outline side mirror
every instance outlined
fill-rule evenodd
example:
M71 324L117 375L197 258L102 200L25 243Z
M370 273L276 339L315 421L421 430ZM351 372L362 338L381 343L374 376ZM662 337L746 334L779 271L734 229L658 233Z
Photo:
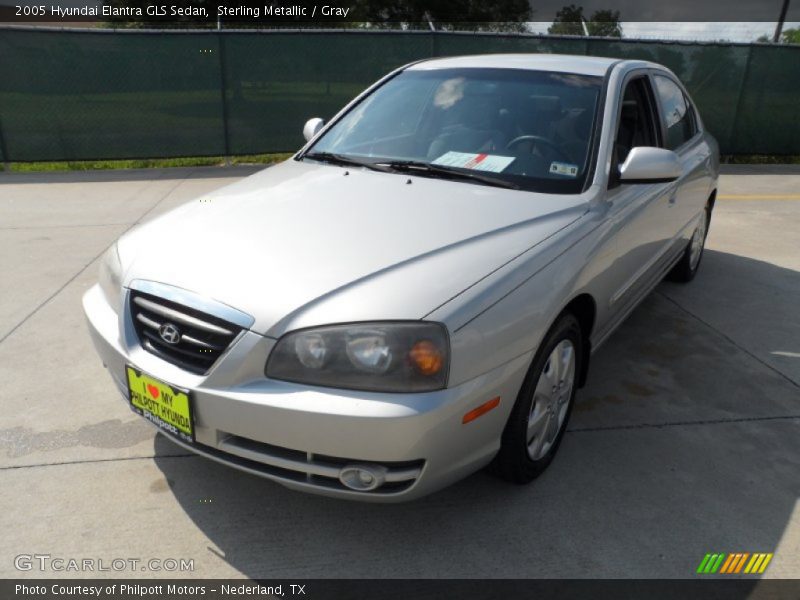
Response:
M626 159L620 168L620 181L626 183L653 183L674 181L682 175L682 168L677 155L673 151L661 148L649 147L634 147L629 153Z
M303 130L303 135L306 141L310 141L322 128L324 124L323 119L319 118L310 118L305 124Z

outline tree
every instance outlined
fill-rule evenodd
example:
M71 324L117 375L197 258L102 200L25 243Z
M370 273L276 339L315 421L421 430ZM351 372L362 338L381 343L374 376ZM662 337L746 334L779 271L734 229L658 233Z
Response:
M791 29L783 30L781 37L781 42L789 44L800 44L800 28L795 28Z
M620 12L612 10L598 10L592 14L590 21L587 24L589 35L601 37L609 37L622 38L622 28L620 22Z
M584 19L582 6L576 6L571 4L563 7L558 11L552 25L548 29L548 34L559 35L585 35L582 23Z
M570 4L560 9L557 13L552 25L548 29L548 34L563 35L586 35L587 30L589 36L610 37L622 38L622 28L620 22L620 12L612 10L599 10L594 12L589 19L584 19L583 7Z
M523 32L527 31L526 22L531 20L533 12L527 0L496 0L489 2L482 0L353 0L353 19L367 23L373 27L388 28L421 26L428 27L429 22L438 30L508 31Z
M800 28L794 28L788 29L782 31L780 39L781 43L790 44L800 44ZM763 34L756 39L756 43L772 43L774 37Z

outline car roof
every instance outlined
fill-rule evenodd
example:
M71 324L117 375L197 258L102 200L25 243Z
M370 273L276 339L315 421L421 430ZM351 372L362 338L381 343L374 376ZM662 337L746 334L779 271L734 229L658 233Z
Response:
M495 68L518 69L572 73L585 75L604 76L611 66L622 61L613 58L571 55L547 54L489 54L440 58L421 61L408 67L409 70L427 70L457 68ZM651 66L643 61L623 61L640 63Z

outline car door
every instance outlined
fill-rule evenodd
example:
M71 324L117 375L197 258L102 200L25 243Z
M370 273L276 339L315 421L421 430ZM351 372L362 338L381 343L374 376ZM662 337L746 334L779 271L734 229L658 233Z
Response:
M682 246L685 239L693 232L695 223L705 205L709 191L708 179L707 175L711 156L710 149L703 139L699 120L695 108L682 86L667 71L653 71L651 75L659 109L664 147L676 152L682 167L682 174L677 183L672 202L674 206L672 211L674 235L682 231L684 235L676 239L676 244Z
M623 83L612 152L612 167L609 179L607 198L607 214L614 239L614 261L607 273L607 286L608 300L606 321L611 329L621 319L643 294L651 288L659 270L663 270L675 232L675 208L673 200L677 187L677 182L659 183L627 183L619 181L619 168L632 148L642 146L660 146L663 134L651 81L648 70L633 71Z

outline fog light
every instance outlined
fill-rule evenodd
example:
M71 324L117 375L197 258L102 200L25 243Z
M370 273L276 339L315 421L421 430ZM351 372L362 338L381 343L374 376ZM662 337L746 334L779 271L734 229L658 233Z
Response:
M341 483L348 488L357 491L371 491L382 485L385 481L386 469L380 466L352 465L348 465L341 469L339 477Z

